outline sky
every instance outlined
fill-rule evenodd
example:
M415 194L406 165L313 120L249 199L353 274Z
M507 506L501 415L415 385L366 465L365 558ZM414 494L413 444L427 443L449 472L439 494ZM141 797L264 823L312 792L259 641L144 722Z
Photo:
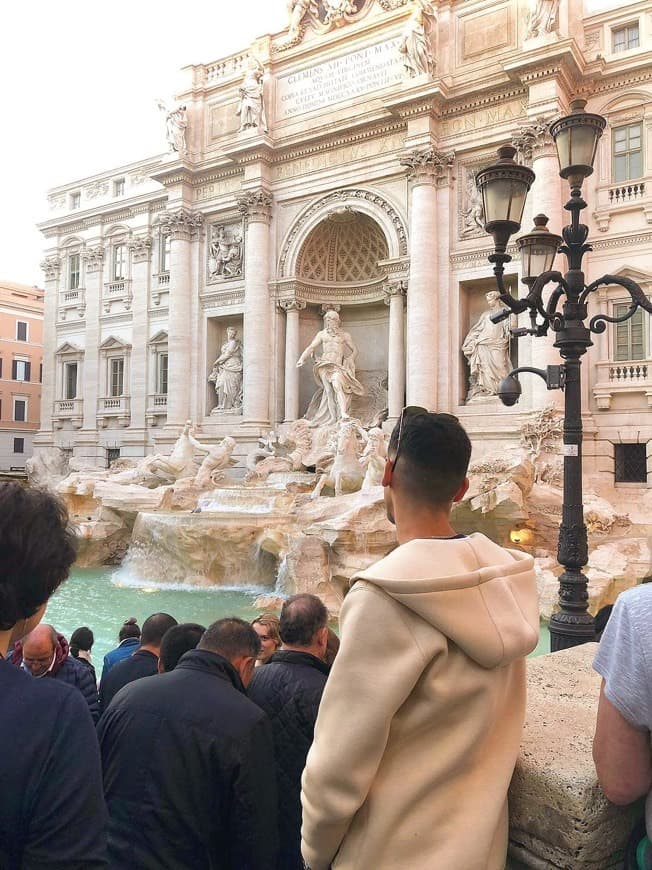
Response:
M43 276L39 266L47 242L34 225L48 218L47 190L89 175L166 152L163 117L156 100L171 101L184 84L181 67L193 63L207 63L248 47L254 38L286 27L286 0L197 0L191 3L168 0L7 0L3 9L3 42L0 54L0 79L5 90L0 147L3 171L0 216L0 279L43 287Z

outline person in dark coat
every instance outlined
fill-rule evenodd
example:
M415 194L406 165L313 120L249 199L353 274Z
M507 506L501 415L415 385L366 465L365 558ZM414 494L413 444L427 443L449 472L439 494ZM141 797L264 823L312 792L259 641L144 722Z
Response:
M83 626L74 630L70 639L70 655L81 664L89 669L93 678L93 681L97 684L96 672L91 657L91 652L94 641L94 634L90 628Z
M319 598L309 594L298 594L284 601L280 619L281 649L271 657L265 667L257 668L248 691L249 698L266 712L272 722L279 801L279 832L280 846L278 870L300 870L304 867L301 855L301 778L308 752L313 740L315 722L329 669L324 660L328 641L327 610Z
M175 668L183 655L191 650L196 648L206 629L201 625L193 623L182 623L168 629L161 642L158 667L159 673L170 672Z
M102 791L100 757L93 723L85 702L78 690L58 680L35 678L4 660L9 648L17 639L32 631L42 619L48 599L66 578L75 556L75 536L63 505L50 494L9 482L0 484L0 867L4 870L44 870L49 867L70 870L103 870L106 866L105 808Z
M10 659L11 663L20 666L35 678L51 678L76 687L85 699L94 722L99 720L99 710L97 689L96 684L89 669L69 655L69 646L66 638L50 625L41 624L15 645Z
M125 621L121 627L118 635L119 643L118 647L110 651L104 656L103 663L103 667L101 679L104 679L115 665L132 655L140 644L141 629L138 625L135 617L130 617Z
M101 718L98 728L108 811L109 866L115 869L162 870L275 870L277 854L277 802L271 727L265 714L246 697L245 686L249 683L260 647L256 633L248 623L235 618L219 620L206 630L197 648L185 654L172 672L138 680L124 687Z
M135 680L145 677L154 675L158 673L158 660L161 642L167 630L178 624L175 618L165 613L155 613L148 617L143 624L139 647L132 655L115 665L101 681L99 692L99 702L101 714L107 709L113 698L122 687Z

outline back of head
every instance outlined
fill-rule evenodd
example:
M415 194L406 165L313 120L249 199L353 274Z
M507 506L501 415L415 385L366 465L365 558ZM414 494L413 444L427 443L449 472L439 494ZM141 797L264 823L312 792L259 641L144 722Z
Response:
M129 617L123 624L120 629L118 637L120 642L126 639L133 638L139 639L141 636L141 630L137 623L136 617Z
M198 645L198 649L215 653L220 655L231 662L242 656L251 657L256 657L260 650L260 642L258 636L252 626L246 621L233 617L218 620L209 626L204 633Z
M8 630L21 620L29 618L43 605L66 578L76 555L76 537L68 522L68 514L62 502L48 492L26 488L16 482L0 483L0 631Z
M73 656L77 657L80 650L87 652L90 652L94 642L94 636L92 630L87 627L80 627L73 632L70 639L70 651Z
M174 626L178 625L177 620L169 614L163 613L156 613L149 616L143 624L140 640L141 640L141 646L150 646L159 647L163 637L168 630Z
M281 610L280 623L280 635L284 644L289 646L310 647L315 641L316 632L327 626L328 618L328 612L322 601L316 596L305 593L292 596L285 601Z
M455 417L449 414L426 413L405 417L398 444L400 423L395 426L390 439L389 456L397 459L394 472L395 484L407 498L431 507L440 507L450 503L462 485L466 476L471 454L471 443L465 430Z
M185 653L197 647L200 640L206 629L201 625L193 623L183 623L169 628L165 633L160 644L159 658L162 671L167 672L172 671Z

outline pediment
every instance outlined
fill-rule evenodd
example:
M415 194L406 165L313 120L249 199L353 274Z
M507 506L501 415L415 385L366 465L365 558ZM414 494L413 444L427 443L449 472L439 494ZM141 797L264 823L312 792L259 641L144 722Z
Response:
M652 283L652 273L627 265L623 265L619 269L610 271L611 274L617 277L623 277L634 281L639 284L644 285Z
M168 334L167 330L159 330L156 334L149 339L149 345L168 344Z
M56 355L71 354L84 354L84 349L80 347L69 341L65 341L55 352Z
M131 344L115 336L109 336L100 346L100 350L106 351L109 350L127 350L131 349Z

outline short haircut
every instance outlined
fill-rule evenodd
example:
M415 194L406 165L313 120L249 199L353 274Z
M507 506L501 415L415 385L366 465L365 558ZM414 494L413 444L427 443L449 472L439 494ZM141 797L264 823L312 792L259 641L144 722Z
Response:
M178 621L170 615L165 613L156 613L149 616L143 624L140 640L142 646L152 645L159 646L164 635L172 627L178 625Z
M447 414L428 413L415 416L407 416L404 420L396 471L399 484L404 488L406 495L421 503L438 506L450 503L461 486L466 476L471 455L471 443L465 430L456 418ZM389 447L389 456L396 456L398 445L399 423L392 432Z
M161 641L160 647L159 658L165 672L172 671L185 653L196 648L205 630L204 626L193 623L184 623L170 627L165 633Z
M280 647L281 641L279 630L280 623L279 619L275 614L269 613L264 613L252 620L251 625L260 624L266 628L271 639Z
M0 631L6 631L22 620L29 618L44 604L67 577L76 555L76 536L69 524L67 509L58 498L45 491L27 488L15 481L0 483Z
M257 657L261 647L258 636L252 626L247 622L235 617L219 619L209 626L204 633L198 645L198 649L216 653L231 661L241 656L248 656Z
M292 596L285 601L281 610L280 623L280 633L283 643L298 646L310 646L314 641L315 634L318 630L327 626L328 618L328 612L322 601L315 595L305 593Z
M129 638L140 638L141 634L141 630L137 623L136 617L129 617L123 624L120 629L118 637L120 642Z
M76 629L72 634L70 640L70 651L73 656L77 657L80 650L86 651L87 652L91 650L94 642L94 635L91 629L85 626Z

